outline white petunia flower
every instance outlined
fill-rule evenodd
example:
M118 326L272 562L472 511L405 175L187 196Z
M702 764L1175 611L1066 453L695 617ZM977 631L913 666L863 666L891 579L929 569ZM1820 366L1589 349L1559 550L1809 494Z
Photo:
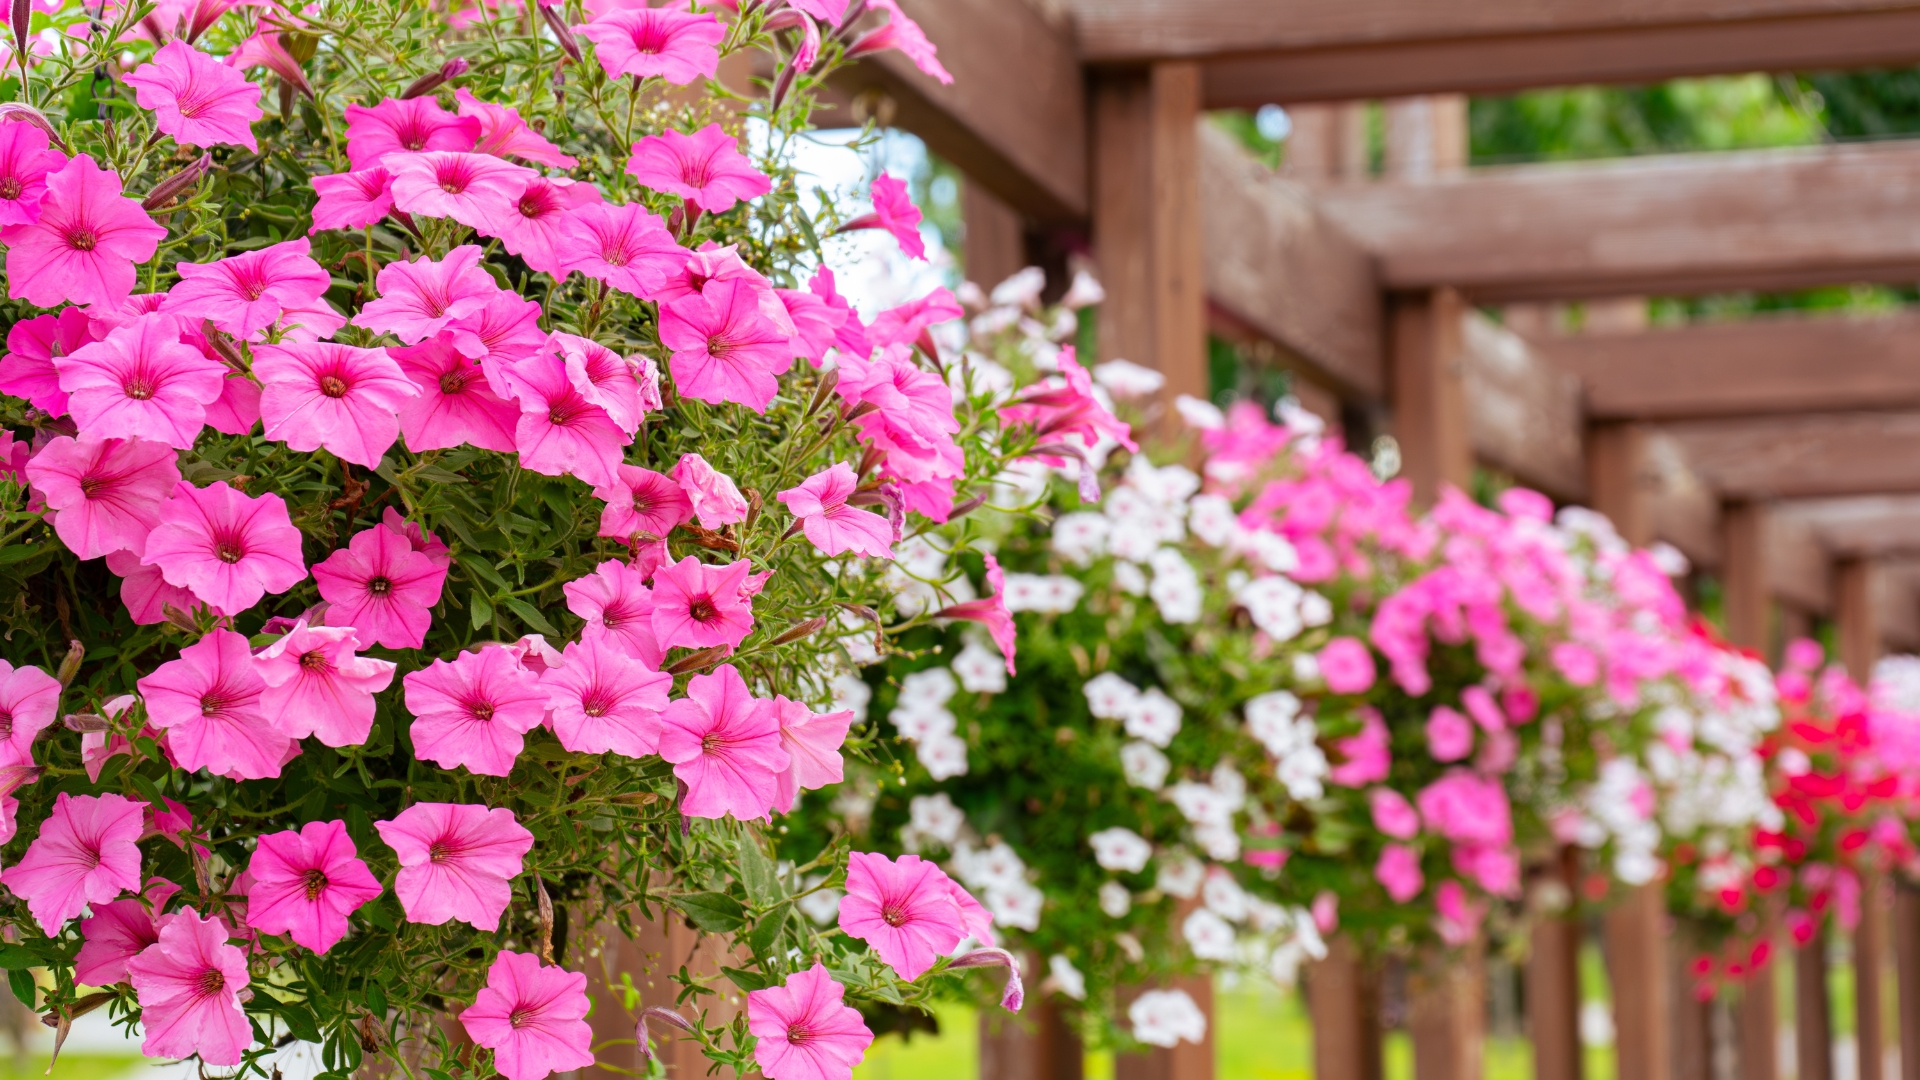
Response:
M1122 560L1114 564L1113 571L1114 584L1123 591L1133 596L1142 596L1147 593L1149 586L1148 579L1140 566L1133 562Z
M1234 959L1236 935L1231 925L1211 910L1200 908L1189 914L1182 924L1182 933L1196 957L1207 960L1229 961Z
M1081 511L1063 515L1055 521L1052 532L1052 545L1056 553L1081 567L1086 567L1105 553L1110 524L1106 517L1097 513Z
M917 744L916 748L918 760L934 780L945 780L968 773L967 743L951 733L927 738Z
M1003 886L986 889L982 904L993 917L996 925L1013 927L1031 932L1038 930L1044 902L1044 893L1023 879Z
M1150 561L1155 575L1148 592L1158 607L1163 619L1170 623L1183 624L1196 622L1200 617L1204 595L1198 575L1184 557L1171 548L1161 548L1153 553Z
M1005 691L1007 684L1004 660L995 650L989 649L976 641L969 641L953 661L951 669L963 690L974 693L1000 693Z
M1276 766L1276 777L1288 790L1290 796L1297 800L1317 799L1324 796L1323 778L1331 771L1324 753L1316 746L1310 745L1292 751Z
M1062 954L1054 954L1049 957L1049 980L1054 988L1063 995L1074 1000L1084 1000L1086 993L1085 977L1072 963L1069 958Z
M1115 826L1094 833L1087 837L1099 866L1110 871L1137 873L1146 867L1152 856L1152 845L1136 833L1123 827Z
M1188 527L1193 534L1204 542L1215 547L1226 546L1234 537L1239 529L1238 519L1229 500L1222 496L1213 494L1204 494L1193 497L1189 505Z
M1144 1044L1171 1048L1183 1041L1199 1044L1206 1038L1207 1022L1205 1016L1187 992L1176 990L1148 990L1133 1001L1127 1012L1135 1038Z
M1135 706L1140 696L1138 689L1122 677L1112 672L1102 672L1089 680L1083 687L1090 713L1099 719L1125 719Z
M873 692L866 682L853 672L842 672L834 677L830 685L833 711L847 710L853 712L855 723L863 722L867 717L868 706Z
M953 714L945 708L936 705L910 709L897 708L889 714L889 721L895 726L901 737L916 743L953 736L956 730L957 722Z
M1164 385L1164 376L1152 369L1121 359L1117 359L1096 366L1093 370L1094 378L1117 398L1125 400L1146 397L1157 393Z
M1235 599L1246 609L1257 626L1275 641L1287 641L1298 635L1305 626L1301 608L1305 593L1297 584L1286 578L1277 575L1253 579L1235 591Z
M1150 744L1138 740L1123 745L1120 754L1123 771L1129 784L1151 790L1157 790L1163 786L1171 766L1166 756Z
M1166 747L1181 729L1183 712L1179 704L1155 686L1138 695L1124 716L1124 726L1127 734L1162 748Z
M966 823L964 812L959 809L944 791L930 795L916 796L910 800L910 828L922 835L949 846L957 840Z
M1189 856L1181 859L1162 859L1156 879L1156 887L1163 892L1181 899L1192 899L1197 896L1204 881L1205 868L1200 861Z
M1128 889L1120 882L1109 880L1101 885L1098 891L1098 904L1103 912L1113 918L1123 918L1131 911L1132 897Z
M1209 869L1201 894L1202 901L1206 908L1222 918L1232 922L1240 922L1248 919L1251 899L1229 872L1219 867Z

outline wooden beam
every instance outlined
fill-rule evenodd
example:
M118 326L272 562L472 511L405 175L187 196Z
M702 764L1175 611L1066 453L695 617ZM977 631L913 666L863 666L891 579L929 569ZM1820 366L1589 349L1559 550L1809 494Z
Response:
M979 1019L979 1076L1005 1080L1082 1080L1084 1073L1084 1049L1077 1034L1066 1021L1058 1007L1049 1001L1037 998L1027 1003L1021 1015L1012 1015L998 1009L982 1010Z
M1664 425L1659 429L1679 447L1690 466L1725 496L1744 498L1806 498L1824 496L1920 492L1920 411L1873 413L1812 413L1803 416L1689 421Z
M1910 281L1920 277L1920 140L1734 153L1660 156L1573 165L1542 165L1480 170L1465 178L1334 186L1319 193L1322 209L1377 255L1384 284L1396 288L1459 287L1477 301L1645 294L1683 294L1744 289L1784 289L1860 281Z
M1806 945L1792 948L1794 968L1796 1080L1833 1080L1832 1027L1826 942L1823 934L1818 934Z
M1889 884L1879 871L1869 868L1862 873L1859 921L1853 933L1853 961L1855 969L1855 998L1856 1068L1853 1075L1859 1080L1894 1080L1886 1075L1884 1052L1886 1042L1883 1013L1888 921L1890 903Z
M1920 315L1903 314L1880 317L1772 317L1628 333L1530 338L1537 354L1581 380L1590 414L1598 418L1650 420L1828 411L1920 409Z
M1655 429L1646 438L1644 464L1653 486L1650 513L1654 537L1674 545L1697 566L1717 567L1721 562L1720 501L1718 494L1689 466L1678 443Z
M948 160L1030 220L1043 223L1079 222L1090 212L1084 78L1070 38L1052 26L1023 0L899 0L902 10L921 25L955 80L946 86L920 72L904 54L891 50L875 54L835 74L832 90L847 98L892 101L890 122L923 138L932 152Z
M1821 547L1836 559L1869 558L1920 554L1920 496L1864 496L1848 498L1797 501L1781 504L1776 511L1783 520L1805 523Z
M1533 1051L1535 1080L1583 1080L1583 1054L1579 1030L1580 998L1579 963L1582 923L1571 909L1578 885L1579 851L1562 847L1552 861L1541 867L1529 893L1533 907L1525 984L1527 1032Z
M1383 1073L1382 1043L1379 1027L1379 988L1377 976L1355 946L1346 937L1336 937L1328 942L1328 957L1310 964L1306 973L1306 995L1313 1031L1314 1076L1319 1080L1381 1080Z
M1899 1080L1920 1080L1920 891L1901 877L1895 884L1892 937L1898 989L1896 996L1901 1066Z
M1771 961L1757 973L1750 973L1740 987L1740 998L1735 1007L1735 1038L1738 1080L1778 1080L1778 1015L1776 988L1776 970ZM1762 926L1772 932L1771 916Z
M1583 415L1579 381L1539 359L1528 342L1471 308L1461 312L1460 363L1472 452L1479 461L1497 467L1523 482L1566 501L1577 501L1589 494L1588 479L1581 438Z
M1401 450L1402 474L1411 481L1416 505L1432 506L1445 486L1468 490L1472 482L1473 458L1469 415L1461 357L1465 307L1459 295L1449 288L1427 294L1404 296L1395 303L1390 323L1393 430Z
M1028 266L1024 223L1017 213L979 184L967 182L962 187L962 217L964 229L963 266L966 279L988 290Z
M1415 1075L1422 1080L1482 1080L1484 1074L1486 1010L1486 971L1484 939L1477 939L1461 947L1432 948L1413 962L1407 976L1408 1024Z
M1771 629L1766 507L1749 502L1728 503L1720 516L1723 524L1722 565L1723 615L1727 637L1732 644L1768 654Z
M1623 539L1636 546L1645 546L1655 539L1653 496L1657 480L1648 467L1648 430L1644 425L1607 423L1591 425L1587 431L1586 454L1588 501L1594 509L1607 516Z
M1668 931L1663 883L1657 882L1632 888L1603 916L1615 1019L1617 1076L1642 1080L1669 1080L1672 1076L1672 1013L1669 1006L1671 982L1667 956Z
M1873 665L1880 655L1880 638L1876 607L1877 568L1871 559L1849 557L1835 563L1836 624L1839 659L1856 683L1864 686L1870 677Z
M1370 257L1355 241L1316 210L1310 190L1298 182L1276 176L1213 124L1200 130L1200 200L1204 241L1206 290L1211 302L1312 365L1325 379L1355 397L1377 401L1385 392L1381 304Z
M1151 1047L1141 1052L1115 1055L1113 1077L1117 1080L1215 1080L1215 1031L1212 981L1210 976L1186 976L1173 980L1172 987L1187 991L1207 1018L1207 1031L1199 1044L1182 1041L1172 1048ZM982 1077L993 1075L983 1072Z

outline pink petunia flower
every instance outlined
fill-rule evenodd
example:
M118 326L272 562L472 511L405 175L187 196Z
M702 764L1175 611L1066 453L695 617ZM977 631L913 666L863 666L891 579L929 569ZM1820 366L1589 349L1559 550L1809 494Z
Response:
M359 170L379 165L388 154L435 151L469 152L474 148L482 126L478 118L457 116L443 109L431 95L407 99L387 98L372 108L351 104L346 106L348 152L351 168Z
M419 649L431 624L431 608L439 603L448 568L414 549L406 536L382 523L354 534L347 547L337 550L312 569L320 594L329 604L324 621L330 626L354 628L362 641L397 649Z
M59 373L53 358L65 356L96 340L95 329L103 336L108 328L94 322L83 308L68 307L56 314L39 316L16 322L7 333L8 354L0 360L0 391L27 400L30 405L56 417L67 415L70 398L59 386ZM26 124L0 125L1 130Z
M684 86L701 78L713 78L717 71L720 45L726 29L713 14L658 8L634 7L616 9L571 29L595 43L598 61L613 78L629 75L642 79L657 76L672 84Z
M1390 788L1378 787L1368 792L1371 817L1376 828L1386 835L1401 840L1409 840L1418 834L1420 819L1412 804L1400 793Z
M1373 685L1376 677L1376 669L1372 655L1365 644L1358 639L1350 637L1336 637L1328 642L1319 655L1320 670L1329 690L1341 694L1362 694Z
M796 329L791 347L796 355L804 357L816 368L822 366L828 352L838 344L840 331L849 317L849 312L832 306L812 292L780 288L776 292Z
M437 926L456 919L488 933L495 932L512 895L510 881L522 871L523 858L535 843L532 834L519 824L510 809L465 804L416 803L389 821L374 822L383 841L397 853L400 868L393 886L408 921Z
M319 302L331 284L329 273L310 257L310 242L304 237L203 264L180 262L176 268L183 279L169 291L159 310L196 323L208 319L220 330L245 339L279 321L285 309L309 307Z
M569 377L564 359L551 350L522 361L498 364L485 363L490 383L516 398L521 410L515 432L515 445L523 467L550 476L572 475L596 487L610 482L630 439L605 409L591 403Z
M791 7L838 28L844 18L848 0L792 0Z
M148 533L160 522L161 508L180 480L176 452L165 444L139 439L75 439L61 435L49 441L24 467L33 490L52 512L55 532L77 558L88 560L122 549L142 553Z
M876 853L853 852L849 857L845 894L840 903L838 924L848 935L867 942L881 961L891 966L901 979L912 981L931 968L938 958L953 951L968 934L952 892L952 882L938 866L913 854L902 855L896 862Z
M784 328L764 315L755 289L734 281L713 281L701 292L661 304L659 334L661 342L672 351L668 365L680 395L713 404L736 402L763 414L778 391L778 376L790 368L794 356L791 324Z
M38 733L52 724L56 716L61 689L59 682L40 668L29 665L16 667L0 659L0 768L33 764L31 748ZM10 792L16 785L10 785L5 789Z
M247 895L246 925L267 934L287 934L296 943L317 953L325 953L348 932L348 914L382 894L383 888L358 855L343 821L310 821L300 829L262 835L248 869L253 881Z
M202 918L192 907L162 920L157 941L128 962L128 972L142 1010L143 1054L158 1058L184 1058L197 1055L204 1064L226 1066L239 1064L252 1038L252 1029L238 998L250 981L245 952L229 943L229 928L220 918Z
M392 507L388 505L382 513L382 525L405 536L414 550L427 556L437 566L446 570L451 564L450 548L436 534L426 530L420 523L408 520Z
M563 218L559 227L561 249L565 254L564 270L577 272L641 299L654 299L669 278L684 265L689 254L673 238L659 217L636 203L618 205L590 202L577 206Z
M416 756L450 770L463 765L477 775L507 776L524 745L524 734L542 724L548 702L535 677L524 669L510 650L498 645L486 645L473 652L462 652L452 663L437 659L428 668L410 673L403 678L405 706L415 718L409 730Z
M605 635L594 635L566 646L562 665L547 669L540 677L540 686L547 692L553 730L563 747L574 752L597 754L611 752L635 759L656 752L661 726L660 713L667 707L673 676L652 670L620 648Z
M159 940L159 924L165 904L180 888L173 883L157 877L149 880L141 898L122 899L94 907L92 916L80 923L83 942L75 958L74 979L82 985L106 987L129 979L128 961Z
M573 253L570 249L573 232L570 224L573 210L602 201L600 193L592 184L559 178L535 177L529 181L504 218L491 226L508 251L519 256L533 269L561 278L566 276Z
M777 777L790 766L772 701L753 697L737 669L731 664L719 666L712 675L696 675L689 682L685 697L672 702L663 713L658 753L674 765L674 775L688 787L680 810L690 817L719 818L730 815L742 821L768 816L777 794Z
M538 303L521 298L518 294L503 290L492 297L480 312L451 321L443 333L462 354L476 361L512 361L530 358L548 347L550 338L538 323L544 311Z
M1464 759L1472 752L1475 728L1467 718L1448 706L1440 705L1433 709L1425 725L1425 732L1430 753L1435 761L1452 762Z
M453 248L442 261L423 256L413 261L398 260L383 267L375 278L381 297L365 305L353 322L376 333L393 333L407 344L415 344L432 336L453 321L480 313L501 289L490 274L480 266L481 249L471 244Z
M936 287L924 295L883 311L875 319L868 333L873 345L880 347L891 345L911 345L920 341L932 327L964 316L964 311L951 292L944 287Z
M19 863L0 873L0 883L27 902L28 910L49 937L57 937L65 923L91 904L104 904L115 899L122 891L140 889L140 855L137 844L143 830L142 811L146 805L115 794L73 796L59 792L53 809Z
M745 520L749 507L732 478L715 470L699 453L682 454L673 471L672 478L685 494L703 528L712 529Z
M835 333L834 346L844 354L862 360L870 358L874 347L867 337L865 325L853 310L849 301L838 294L833 271L822 265L809 280L808 289L834 312L844 314L844 321L840 323Z
M258 145L250 126L265 115L259 104L262 89L235 70L196 49L178 38L161 47L150 61L122 78L134 89L139 107L155 112L155 127L182 145L198 147L226 144L257 151Z
M589 1068L596 1062L591 1049L594 1029L584 1020L590 1008L585 974L542 964L537 955L501 950L489 968L487 985L478 992L474 1004L459 1014L460 1023L477 1045L493 1050L495 1069L508 1080L541 1080L551 1074Z
M926 260L924 241L918 229L924 215L912 201L904 181L883 173L871 183L873 211L850 220L840 227L840 232L868 229L882 229L893 235L903 252L916 259Z
M312 211L313 221L309 234L325 229L360 228L373 225L388 215L393 208L392 175L385 167L376 165L350 172L315 176L310 180L319 198Z
M366 349L330 342L255 346L253 369L263 385L261 412L266 438L285 442L291 450L306 452L322 448L348 462L374 469L399 435L398 413L418 391L383 348Z
M355 655L360 643L353 627L313 627L303 617L286 633L255 656L255 667L264 684L260 699L261 713L267 722L293 740L316 735L325 746L342 747L365 743L377 713L374 695L386 689L394 679L395 662Z
M514 449L514 430L519 418L519 407L495 394L481 366L457 350L449 333L444 332L418 345L388 349L388 354L416 387L416 394L402 405L397 419L408 449L416 453L465 445L508 453Z
M202 489L185 482L178 483L157 527L148 535L143 562L160 567L167 583L190 590L219 614L236 615L252 607L267 593L282 593L308 576L301 552L301 533L292 525L284 500L270 492L253 497L233 489L223 480Z
M29 225L11 225L0 231L0 241L8 246L5 267L10 296L42 307L53 308L64 302L115 305L130 295L136 282L135 265L152 259L166 232L135 200L123 197L120 177L97 166L89 155L81 154L47 177L38 220Z
M678 647L705 648L722 645L735 648L754 628L750 594L746 591L750 562L744 559L724 566L710 566L689 555L673 566L662 568L654 575L652 629L663 650Z
M808 540L825 555L836 556L849 553L876 558L892 558L891 546L896 537L892 524L884 516L850 506L848 500L858 488L858 480L850 465L840 462L808 478L798 486L778 493L775 498L787 506L799 522Z
M293 741L267 721L261 702L266 685L255 664L247 636L218 628L136 683L153 726L167 733L167 743L180 767L193 771L204 768L213 774L242 779L277 778Z
M1005 588L1004 575L995 555L990 552L984 554L986 577L990 592L989 597L951 605L936 613L937 617L978 622L987 628L989 635L1003 654L1008 675L1015 675L1016 627L1004 600Z
M517 213L514 208L530 180L538 175L529 169L486 154L436 151L388 155L382 162L392 172L394 205L404 212L432 218L449 218L490 235L497 235Z
M47 177L67 163L66 155L50 148L48 134L35 124L27 123L0 123L0 227L33 224L39 219L41 202L47 192Z
M850 59L887 49L896 49L910 58L921 72L949 86L954 78L938 60L936 48L917 24L902 11L896 0L870 0L869 8L887 11L890 21L865 34L850 46L845 55Z
M169 605L185 613L191 611L202 602L190 590L168 584L158 566L144 565L139 554L125 549L109 553L106 557L107 569L122 579L120 596L132 619L138 625L153 625L166 621L166 609Z
M62 390L69 394L69 405L81 435L150 439L183 449L190 448L205 422L207 406L220 399L226 368L180 340L177 325L171 316L149 315L109 333L104 340L81 347L69 356L53 358Z
M817 959L810 969L795 972L784 984L748 993L748 1031L756 1037L755 1060L768 1080L849 1080L874 1038L857 1010L843 1004L844 989Z
M634 144L625 171L646 187L675 196L709 213L723 213L739 202L761 197L771 191L771 180L752 166L739 150L737 140L717 123L712 123L692 135L669 129L659 135L645 137Z
M563 153L542 135L529 126L516 110L509 106L479 101L466 88L455 88L454 93L458 115L476 119L480 126L474 152L505 158L512 157L560 169L571 169L578 164L577 159Z
M774 809L784 814L791 811L801 790L811 790L842 782L844 762L840 751L855 716L850 709L817 715L803 703L776 696L773 705L780 732L782 745L790 759L789 767L779 775Z
M599 535L627 540L639 533L662 539L676 527L692 519L694 512L693 504L680 484L665 475L636 466L622 464L616 468L614 477L606 484L595 487L593 494L607 504L601 516Z
M1394 843L1384 846L1374 869L1374 877L1386 890L1390 898L1396 903L1404 904L1415 898L1424 888L1425 880L1417 853L1406 845Z
M610 560L600 564L594 573L564 584L563 589L570 612L586 621L582 639L604 639L651 668L659 668L665 654L653 631L653 596L644 583L646 575L622 562Z
M637 366L632 360L597 342L564 332L555 332L551 337L551 345L563 359L569 379L587 401L602 408L630 439L636 433L644 413L636 374Z

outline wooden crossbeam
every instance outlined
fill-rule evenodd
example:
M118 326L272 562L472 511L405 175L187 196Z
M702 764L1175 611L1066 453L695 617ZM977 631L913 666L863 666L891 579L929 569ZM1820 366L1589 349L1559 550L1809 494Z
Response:
M1782 504L1776 510L1782 521L1804 525L1823 548L1835 559L1883 559L1895 556L1920 556L1920 495L1895 496L1889 495L1795 501Z
M1743 289L1788 289L1838 283L1920 279L1920 140L1881 144L1730 153L1661 156L1591 163L1486 169L1458 179L1333 186L1320 191L1320 208L1375 254L1385 286L1410 290L1452 285L1476 300L1699 293Z
M1920 493L1920 411L1891 411L1878 413L1822 413L1780 417L1698 420L1662 425L1662 430L1678 447L1689 466L1726 498L1798 498L1847 495Z
M1920 61L1920 5L1910 0L1481 0L1467 5L1414 0L1066 0L1085 60L1115 65L1178 57L1205 60L1207 104L1219 107L1606 82L1631 83L1727 72L1895 65Z

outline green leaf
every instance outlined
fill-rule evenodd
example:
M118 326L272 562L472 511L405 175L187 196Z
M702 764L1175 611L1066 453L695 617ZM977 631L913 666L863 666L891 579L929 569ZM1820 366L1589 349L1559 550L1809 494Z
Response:
M376 982L368 982L366 989L366 998L369 1011L376 1017L384 1017L388 1011L388 1000L383 986Z
M51 549L45 544L23 544L9 545L0 549L0 565L10 564L20 562L45 553Z
M751 900L757 905L764 906L784 898L773 863L760 846L759 838L747 830L742 836L739 851L738 877Z
M735 986L744 992L753 992L774 985L774 980L768 976L760 973L722 965L721 970Z
M788 920L790 909L783 904L772 912L763 916L750 935L747 942L750 950L757 957L768 955L772 950L780 932Z
M9 970L21 970L44 965L46 961L29 950L16 945L0 945L0 969Z
M27 1009L32 1010L36 1008L37 987L31 974L25 969L10 969L7 976L9 986L13 994Z
M556 628L542 616L538 609L522 600L510 597L501 599L501 604L513 612L528 626L537 631L556 639L561 636Z
M470 595L470 609L472 628L477 631L481 630L491 624L494 614L492 605L484 593L476 588Z
M277 1011L286 1022L289 1032L300 1040L308 1042L320 1042L322 1039L317 1020L306 1005L298 1003L287 1003L281 1005Z
M723 893L703 892L676 896L670 901L674 907L681 911L696 928L712 933L731 933L745 926L745 912L739 902Z
M483 558L476 556L470 559L463 558L458 561L460 568L491 585L498 591L510 591L511 587L492 565Z

